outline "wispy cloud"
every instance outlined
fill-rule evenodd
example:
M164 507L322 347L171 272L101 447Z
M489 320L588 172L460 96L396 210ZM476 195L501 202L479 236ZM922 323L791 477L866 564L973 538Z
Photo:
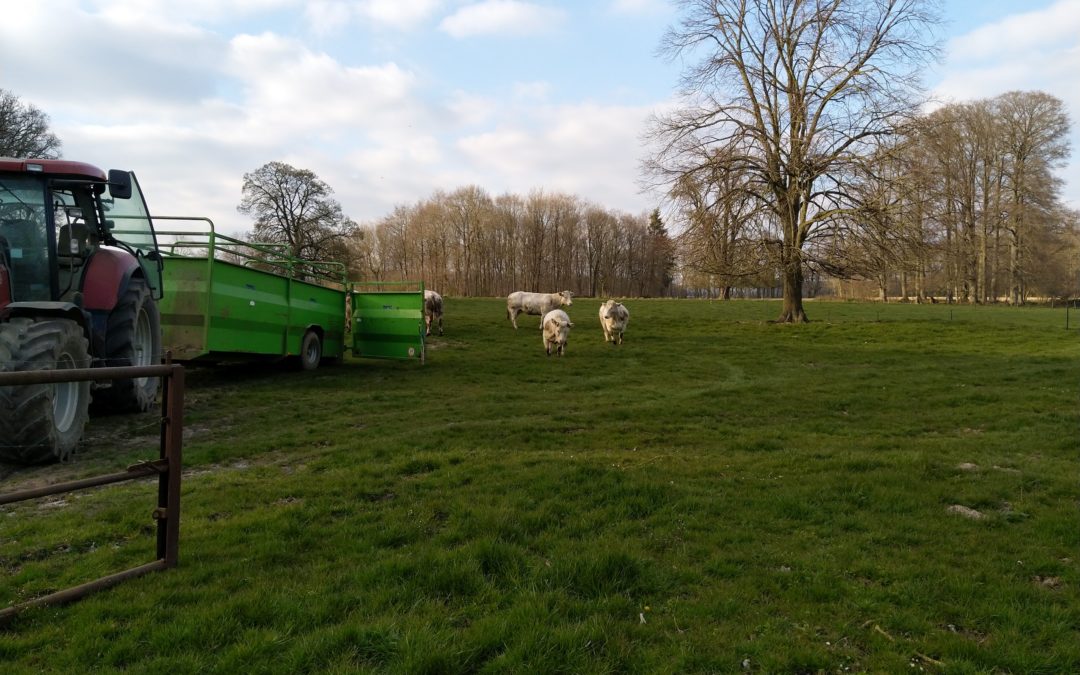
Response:
M412 27L432 17L440 7L444 4L442 0L364 0L358 3L358 9L361 16L381 24L401 29Z
M565 19L565 12L560 9L517 0L485 0L487 1L466 6L444 19L440 25L440 29L457 39L482 35L515 36L538 34L551 30Z
M1049 46L1066 42L1074 46L1080 30L1080 0L1060 0L1044 9L1014 14L1002 20L981 27L951 40L948 45L949 58L957 62L974 61L990 58L999 58L1005 54L1022 54L1031 49L1045 50Z
M590 104L567 104L506 109L499 117L503 124L491 130L459 138L455 145L464 165L491 191L524 194L533 189L552 189L574 194L617 210L647 209L650 199L642 194L629 201L625 195L637 193L638 165L643 149L640 140L643 122L651 110L646 107L636 107Z

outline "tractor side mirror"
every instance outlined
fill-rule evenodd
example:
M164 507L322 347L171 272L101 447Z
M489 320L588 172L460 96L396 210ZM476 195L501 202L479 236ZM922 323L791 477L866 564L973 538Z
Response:
M112 169L108 175L108 183L111 196L116 199L130 199L132 195L132 182L131 175L128 171Z

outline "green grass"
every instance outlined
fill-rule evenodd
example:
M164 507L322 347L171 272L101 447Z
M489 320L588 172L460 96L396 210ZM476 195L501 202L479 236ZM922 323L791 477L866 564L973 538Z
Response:
M1064 310L808 302L811 325L773 325L777 302L626 301L632 315L624 346L605 345L596 315L599 301L579 298L569 312L575 323L564 358L545 357L535 316L511 329L501 300L446 300L446 336L430 341L428 364L353 360L309 374L268 367L189 371L180 567L129 582L70 605L28 611L0 629L0 661L7 672L129 669L134 672L657 673L790 672L1080 672L1080 505L1077 468L1080 314L1066 332ZM152 559L152 483L87 490L58 507L46 500L0 508L0 605L7 605ZM73 465L12 473L0 487L4 492L36 480L111 470L154 453L153 416L94 419L90 444ZM977 509L985 518L974 521L948 511L953 504Z

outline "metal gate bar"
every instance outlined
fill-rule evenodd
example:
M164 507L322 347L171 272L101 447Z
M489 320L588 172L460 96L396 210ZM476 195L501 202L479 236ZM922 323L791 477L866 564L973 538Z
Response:
M167 354L165 365L26 371L0 373L0 386L145 377L162 377L162 403L159 459L131 465L126 471L71 481L44 487L0 495L0 505L93 487L158 475L158 493L157 506L151 515L157 522L156 560L152 562L12 606L0 610L0 621L4 621L29 608L72 601L131 578L176 566L178 559L181 469L183 428L184 374L183 366L171 364Z

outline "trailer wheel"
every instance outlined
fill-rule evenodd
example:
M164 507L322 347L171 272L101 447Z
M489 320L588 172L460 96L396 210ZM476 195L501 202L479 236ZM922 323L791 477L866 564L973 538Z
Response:
M317 332L309 329L305 334L302 341L299 357L301 368L306 371L315 370L319 365L322 358L322 342Z
M87 420L91 396L90 381L19 385L0 387L0 459L23 464L35 464L69 459L81 439ZM35 320L31 318L16 318L0 325L0 372L71 369L90 367L88 344L81 327L73 321L64 319Z
M127 289L109 316L107 323L105 354L107 366L138 366L155 365L159 362L161 351L160 315L145 279L136 277L131 279ZM104 410L110 412L142 412L150 409L155 402L159 381L155 376L112 381L111 386L100 391L97 398Z

